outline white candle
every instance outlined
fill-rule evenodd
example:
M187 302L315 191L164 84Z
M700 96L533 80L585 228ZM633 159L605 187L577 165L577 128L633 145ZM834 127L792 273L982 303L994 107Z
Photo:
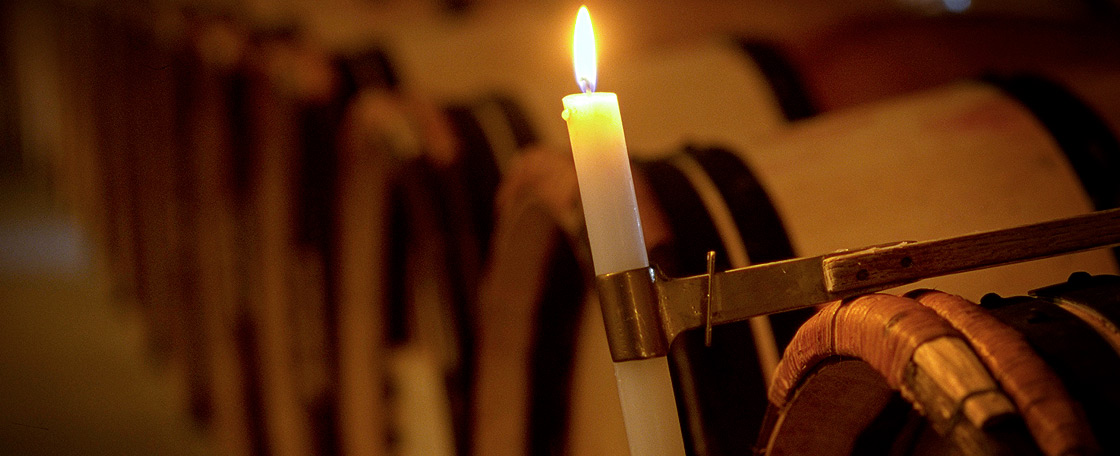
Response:
M591 92L569 95L563 98L564 116L567 122L596 275L649 267L644 241L616 94Z
M618 103L615 93L594 93L596 82L594 38L587 7L580 7L574 39L574 51L577 82L584 93L569 95L563 98L564 110L563 117L567 122L594 265L596 275L649 267L644 243ZM653 359L615 363L615 371L629 446L632 456L659 455L685 455L684 447L666 356Z

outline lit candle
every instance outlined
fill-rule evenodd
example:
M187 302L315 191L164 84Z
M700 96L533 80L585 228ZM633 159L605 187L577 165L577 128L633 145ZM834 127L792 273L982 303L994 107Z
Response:
M596 275L649 267L643 238L618 102L616 94L596 92L596 64L594 34L586 7L581 7L576 21L573 50L576 79L582 93L563 97L563 117L567 122L594 265ZM684 446L666 356L652 359L615 363L615 371L629 446L632 455L684 455Z

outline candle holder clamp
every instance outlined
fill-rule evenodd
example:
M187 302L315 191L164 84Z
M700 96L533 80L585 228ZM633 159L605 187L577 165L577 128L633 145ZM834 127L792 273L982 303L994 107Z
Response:
M897 243L756 265L719 272L714 271L714 253L708 253L708 270L706 274L682 278L667 278L651 267L600 275L596 280L612 358L616 362L654 358L668 355L670 343L683 331L704 327L708 345L712 327L767 314L792 310L888 289L928 278L1117 245L1120 241L1120 208L1042 223L930 241Z

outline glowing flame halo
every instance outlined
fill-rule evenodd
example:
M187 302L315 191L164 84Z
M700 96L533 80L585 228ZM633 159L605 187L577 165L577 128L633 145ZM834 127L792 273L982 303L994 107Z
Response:
M573 34L573 57L575 78L582 92L586 93L595 91L597 79L597 67L596 46L593 28L587 7L581 6L578 13Z

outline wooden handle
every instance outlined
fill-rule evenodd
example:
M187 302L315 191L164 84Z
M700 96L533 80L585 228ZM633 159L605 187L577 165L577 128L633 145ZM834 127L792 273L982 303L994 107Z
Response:
M823 262L827 289L834 294L867 289L882 289L927 278L1012 263L1120 244L1120 209L1112 209L1070 218L1015 228L980 233L939 240L897 244L892 246L870 248L826 257Z

